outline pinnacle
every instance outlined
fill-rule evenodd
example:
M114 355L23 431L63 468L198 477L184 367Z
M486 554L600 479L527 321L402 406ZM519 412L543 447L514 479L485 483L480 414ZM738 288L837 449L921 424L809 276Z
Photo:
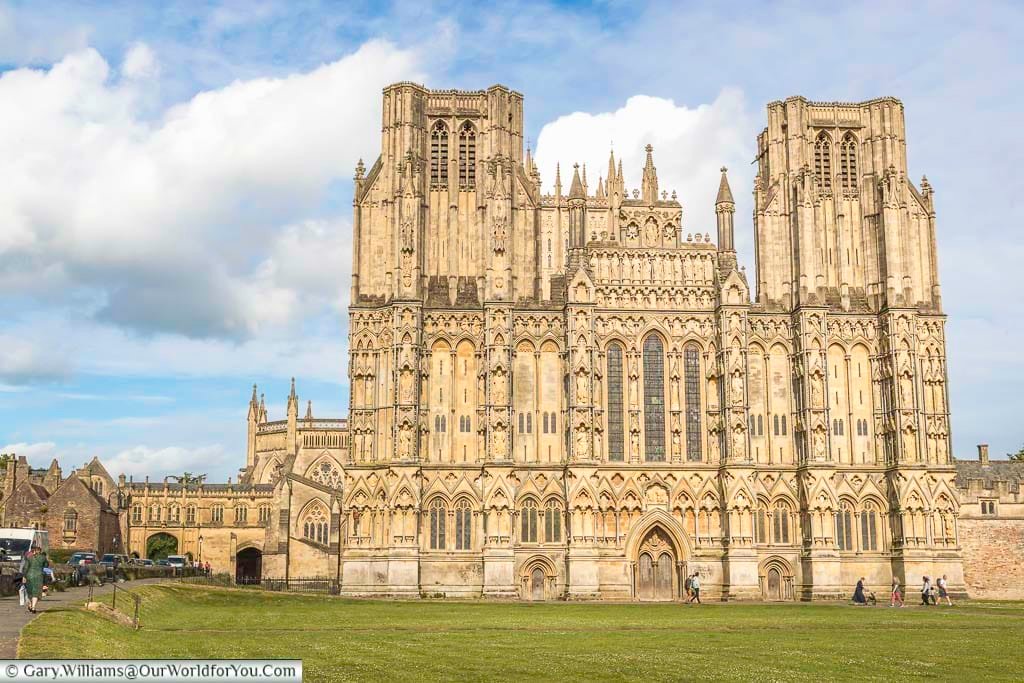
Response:
M721 169L721 178L718 193L716 200L716 204L727 203L735 203L727 178L727 169L724 165Z

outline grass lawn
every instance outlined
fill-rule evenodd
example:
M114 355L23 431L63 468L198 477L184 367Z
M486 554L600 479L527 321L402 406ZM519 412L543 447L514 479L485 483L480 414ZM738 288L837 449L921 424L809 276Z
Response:
M368 601L168 584L138 587L143 598L141 630L135 632L75 608L46 613L26 627L19 646L20 658L98 657L105 658L300 658L308 681L357 680L691 680L696 679L770 681L857 679L1024 680L1024 603L975 602L950 608L858 608L836 604L707 604L697 608L673 604L500 603L409 601Z

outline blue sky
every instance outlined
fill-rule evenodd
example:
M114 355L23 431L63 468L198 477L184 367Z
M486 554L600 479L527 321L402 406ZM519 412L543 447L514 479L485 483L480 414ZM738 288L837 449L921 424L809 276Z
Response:
M1024 445L1018 416L1024 364L1015 347L1024 334L1024 303L1015 274L1024 254L1021 120L1024 116L1024 53L1018 45L1024 14L1020 3L845 3L837 9L817 3L491 3L481 13L471 4L418 2L374 3L257 2L231 3L0 3L0 448L25 454L38 466L58 456L66 469L97 455L116 472L137 476L202 470L216 480L233 475L244 461L245 406L254 381L266 395L271 418L281 417L290 376L317 416L342 416L347 405L345 342L352 172L359 157L369 165L378 153L380 87L395 80L417 80L433 87L483 88L498 81L525 93L527 125L545 184L552 181L555 161L584 163L599 176L611 145L624 160L628 186L638 184L644 143L653 143L662 187L679 190L686 230L713 232L717 167L727 164L737 200L738 249L752 269L750 195L755 136L763 126L765 103L797 94L818 100L858 100L893 94L906 104L910 176L926 174L936 191L940 268L946 313L955 454L973 458L974 444L986 441L998 455Z

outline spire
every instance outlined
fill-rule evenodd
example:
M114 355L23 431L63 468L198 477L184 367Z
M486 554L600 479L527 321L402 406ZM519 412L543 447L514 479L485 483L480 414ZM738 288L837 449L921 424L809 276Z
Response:
M720 184L716 201L716 205L724 203L735 203L730 188L727 177L727 168L723 166L721 169L721 175Z
M620 187L624 187L624 177L622 161L621 158L618 162L617 181Z
M297 417L298 405L298 399L295 387L295 380L293 376L291 380L291 388L287 403L287 412L289 416L296 415Z
M248 417L249 421L257 421L259 416L259 405L257 399L257 385L254 384L249 406Z
M569 199L584 199L586 195L585 196L579 171L579 164L574 164L574 174L571 185L569 195L568 194Z
M586 167L585 162L582 167L582 183L584 196L589 196L589 186L587 178Z
M645 148L646 154L646 160L643 174L641 191L644 201L648 204L652 205L658 200L658 182L652 156L653 148L649 143Z
M267 417L265 405L265 398L263 393L260 394L259 411L259 417L258 421L261 423L266 422L266 417Z
M556 197L561 197L562 193L562 187L560 173L560 164L556 161L556 172L554 184Z
M311 401L310 399L307 403L307 410L305 415L305 419L308 420L312 420L313 418L311 405Z
M735 205L726 174L728 170L723 166L721 170L721 180L715 207L718 237L718 248L720 252L735 252L733 215L735 211Z
M604 188L603 178L599 177L598 183L595 196L600 199L604 199L606 197L605 186Z
M609 183L613 182L616 176L615 167L615 163L614 152L611 150L608 165L607 178Z

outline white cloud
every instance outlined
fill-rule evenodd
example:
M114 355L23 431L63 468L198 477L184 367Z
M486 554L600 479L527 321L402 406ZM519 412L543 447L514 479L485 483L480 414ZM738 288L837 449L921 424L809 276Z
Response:
M9 454L13 454L17 456L24 456L33 467L48 466L52 459L58 457L58 448L56 443L51 441L46 442L36 442L30 443L24 442L14 443L10 443L0 448L0 453Z
M683 232L715 233L714 204L722 166L729 166L731 186L739 204L737 215L744 215L745 190L752 182L753 173L749 164L754 154L751 141L756 133L757 123L747 110L742 91L725 88L712 103L691 107L662 98L638 95L629 98L622 107L613 111L596 113L576 112L559 118L543 127L538 138L536 158L546 190L553 191L556 162L560 163L563 192L568 193L574 162L586 167L590 193L595 193L599 176L607 176L609 148L614 145L616 160L622 159L627 191L639 187L645 160L645 146L651 143L660 189L670 191L676 190L683 207Z
M122 473L137 480L147 476L157 481L166 476L180 474L186 471L206 473L210 464L222 460L226 454L222 445L213 445L190 448L172 446L160 448L153 448L146 445L139 445L121 451L108 459L103 459L103 463L109 473L115 477Z
M121 67L122 80L112 78L110 65L91 48L67 56L48 70L18 69L0 75L0 101L18 104L0 110L0 224L0 281L36 296L58 297L63 291L90 298L93 317L122 328L189 336L242 339L295 320L323 301L324 289L302 290L310 278L300 273L315 272L320 283L349 264L327 260L342 255L347 222L336 219L318 224L315 215L334 183L348 182L357 159L375 152L381 86L389 82L416 76L414 52L371 41L349 56L309 72L281 78L256 78L201 93L152 120L146 117L149 84L143 82L158 66L150 48L133 46ZM47 273L37 281L30 273Z

